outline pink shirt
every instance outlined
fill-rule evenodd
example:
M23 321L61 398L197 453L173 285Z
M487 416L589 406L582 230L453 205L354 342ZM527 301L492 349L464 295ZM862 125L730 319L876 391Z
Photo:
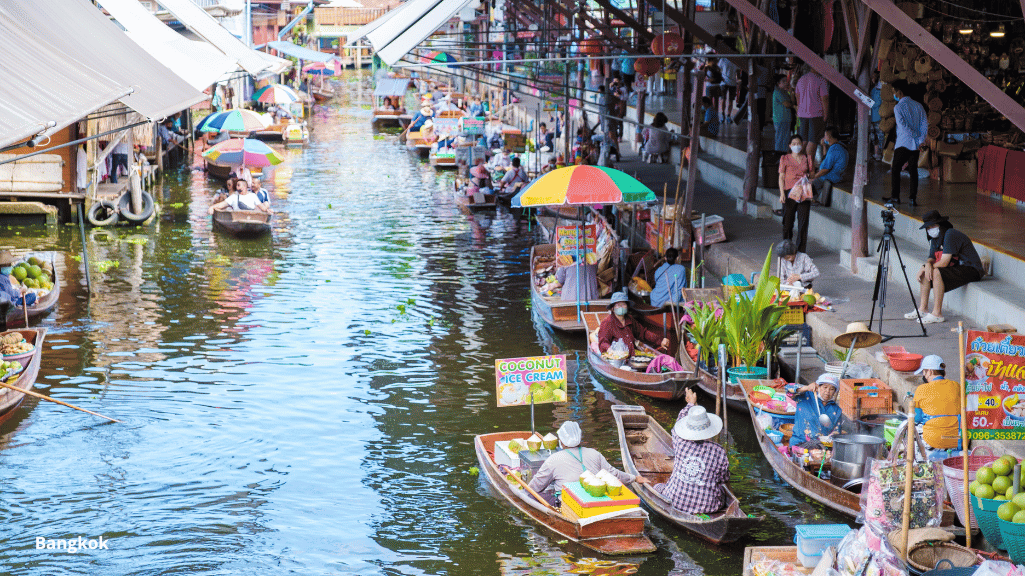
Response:
M821 99L828 96L829 90L829 83L822 77L816 73L810 72L801 77L798 81L795 87L798 99L797 117L802 118L821 118L824 112Z

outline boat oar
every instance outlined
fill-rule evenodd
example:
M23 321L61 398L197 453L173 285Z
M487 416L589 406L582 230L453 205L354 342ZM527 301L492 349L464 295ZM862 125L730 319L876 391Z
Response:
M553 507L542 497L535 491L517 475L511 472L509 468L503 465L499 467L501 471L511 476L530 494L546 507L557 514L560 512Z
M123 423L119 420L115 419L73 405L44 395L30 390L24 390L7 383L0 382L0 387L7 388L31 396L59 404L71 408L118 423Z

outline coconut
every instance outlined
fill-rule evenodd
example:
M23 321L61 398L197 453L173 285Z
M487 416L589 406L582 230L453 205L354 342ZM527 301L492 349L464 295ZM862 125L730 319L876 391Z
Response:
M546 449L551 450L555 450L558 446L558 437L551 433L547 433L543 438L543 444Z
M624 487L623 483L614 477L606 481L607 492L610 497L615 497L620 495Z
M595 479L595 477L590 471L586 470L579 476L580 483L583 484L586 482L593 482Z
M528 448L531 452L537 452L542 447L543 443L542 438L535 433L525 441Z
M508 450L514 454L518 453L519 451L523 449L524 443L523 439L514 439L509 442L508 446Z
M589 479L585 482L582 481L582 486L587 493L596 498L601 497L605 495L607 486L605 481L595 477L593 479Z

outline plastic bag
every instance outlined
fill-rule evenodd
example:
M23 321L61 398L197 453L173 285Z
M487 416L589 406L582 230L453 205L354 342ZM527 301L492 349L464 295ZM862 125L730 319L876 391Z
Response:
M992 560L985 560L976 568L975 576L1022 576L1023 572L1021 567L1015 565L1007 562Z
M840 543L837 548L836 571L840 576L860 576L864 574L872 574L882 576L905 576L908 572L905 564L885 539L874 533L866 525L857 530L852 530Z
M610 345L605 354L609 359L624 359L628 358L630 354L629 349L622 339L618 339Z
M884 460L868 459L861 496L861 515L857 518L880 535L900 527L904 503L906 465L903 461L892 462ZM935 527L940 525L943 512L943 502L946 494L943 474L937 462L915 462L913 468L912 497L910 528Z
M814 195L812 186L806 175L802 176L790 191L788 197L796 202L800 202L813 199Z

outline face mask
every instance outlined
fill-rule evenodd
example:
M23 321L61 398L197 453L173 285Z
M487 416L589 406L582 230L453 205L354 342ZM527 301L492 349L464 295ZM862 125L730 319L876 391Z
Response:
M4 266L6 267L0 267L0 274L9 275L12 271L13 267L9 266Z
M617 306L614 310L614 312L617 316L622 317L626 316L628 309L627 307L623 306L624 307Z
M927 233L928 237L934 239L939 237L940 230L939 227L935 227L927 230Z
M794 154L797 154L801 152L803 148L803 146L799 145L791 145L790 148Z

